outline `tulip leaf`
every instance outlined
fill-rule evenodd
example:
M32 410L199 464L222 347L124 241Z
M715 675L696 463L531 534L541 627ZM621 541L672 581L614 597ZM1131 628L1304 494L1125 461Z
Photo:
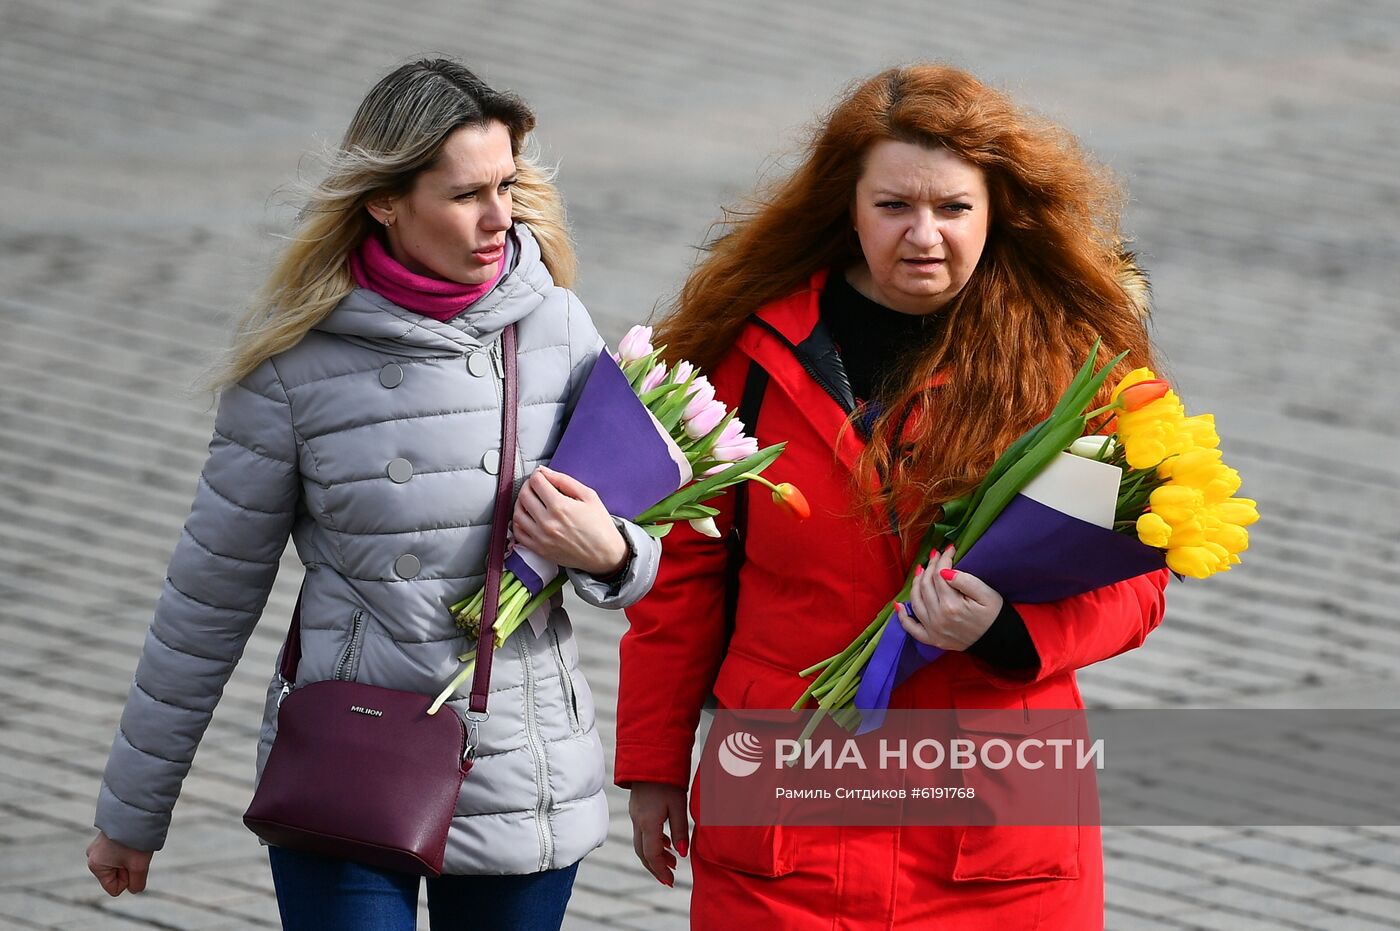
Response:
M1082 417L1068 420L1047 431L988 491L983 500L964 526L959 535L955 559L965 555L1016 494L1056 456L1083 432L1084 424Z
M674 392L680 390L682 386L679 384L662 384L644 393L639 396L642 401L649 409L661 399Z
M716 427L693 445L685 450L688 458L694 461L701 456L707 455L714 446L725 429L736 416L736 412L730 410Z
M779 443L761 450L753 455L737 462L721 472L686 486L656 504L635 519L636 523L644 523L670 511L681 505L706 500L714 494L739 480L746 473L758 474L775 460L787 444Z
M1069 412L1080 413L1083 409L1083 403L1076 408L1073 404L1073 400L1093 375L1098 352L1101 347L1102 339L1097 337L1090 349L1086 359L1069 383L1050 415L1048 419L1053 421Z
M719 514L719 510L704 504L692 503L683 505L666 515L666 519L675 521L688 520L696 520L708 517L713 518Z
M651 524L641 524L642 529L649 535L658 539L665 537L671 531L673 523L653 523Z

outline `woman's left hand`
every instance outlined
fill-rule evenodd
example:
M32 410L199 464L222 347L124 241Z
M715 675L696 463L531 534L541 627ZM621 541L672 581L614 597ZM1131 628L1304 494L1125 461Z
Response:
M919 643L953 651L964 651L982 636L1000 613L1004 601L996 591L971 574L951 569L954 549L950 546L929 563L927 569L916 576L911 594L914 617L910 616L901 603L896 606L896 615L907 633ZM948 580L943 577L944 569L952 575Z
M594 576L604 577L617 573L624 566L628 553L627 544L598 496L592 489L566 474L540 466L522 485L512 518L515 542L560 566L577 569Z

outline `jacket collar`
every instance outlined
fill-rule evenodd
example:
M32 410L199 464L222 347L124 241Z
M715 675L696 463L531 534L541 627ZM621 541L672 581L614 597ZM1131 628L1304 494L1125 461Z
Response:
M343 336L353 341L399 355L422 357L465 354L493 341L496 334L510 324L520 321L542 303L546 293L555 286L541 258L539 246L527 226L517 223L511 231L516 259L514 267L499 281L494 289L458 316L448 321L440 321L398 306L372 290L357 288L347 295L315 329Z
M829 274L824 268L814 274L805 286L759 309L739 336L738 345L743 352L767 370L772 381L794 401L798 409L834 445L837 456L848 468L852 468L865 443L855 430L846 426L846 420L855 407L852 391L829 330L820 319L820 296Z

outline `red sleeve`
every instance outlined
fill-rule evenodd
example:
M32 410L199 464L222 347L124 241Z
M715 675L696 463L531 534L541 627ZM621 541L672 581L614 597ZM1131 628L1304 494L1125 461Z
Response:
M978 662L993 682L1010 686L1021 686L1089 665L1138 647L1162 621L1165 604L1164 592L1169 576L1166 568L1158 571L1057 601L1038 604L1013 603L1027 629L1039 657L1039 667L1031 673L1013 673Z
M691 753L702 705L711 692L728 641L723 592L727 553L723 540L700 535L685 522L679 522L662 541L662 554L657 577L648 595L625 611L631 626L621 640L614 781L625 788L634 782L655 782L686 786L689 782ZM737 404L748 365L748 359L732 351L709 376L719 399L731 408ZM732 524L732 491L707 503L721 510L714 522L726 537Z

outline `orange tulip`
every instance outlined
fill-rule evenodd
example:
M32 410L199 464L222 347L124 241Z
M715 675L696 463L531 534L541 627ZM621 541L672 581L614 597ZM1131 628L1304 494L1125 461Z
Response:
M774 503L800 521L805 520L811 516L811 508L802 492L795 486L790 483L782 483L774 486L772 498Z
M1138 382L1122 390L1118 397L1118 406L1127 411L1137 411L1148 404L1165 396L1170 389L1169 383L1161 379L1151 379Z

